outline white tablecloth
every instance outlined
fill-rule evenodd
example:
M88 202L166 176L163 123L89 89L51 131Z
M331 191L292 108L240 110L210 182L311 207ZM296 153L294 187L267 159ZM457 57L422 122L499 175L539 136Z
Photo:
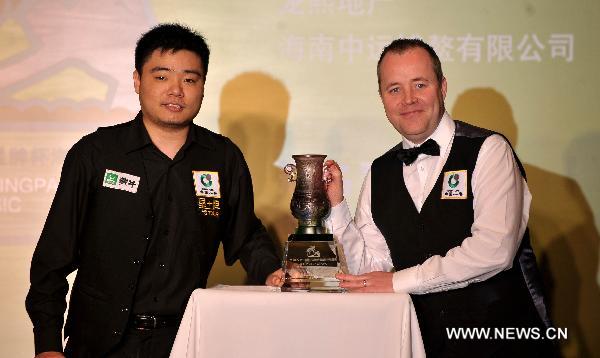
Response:
M338 357L349 358L353 357L370 358L425 357L416 314L410 296L403 294L295 293L276 292L266 287L240 286L226 286L220 288L195 290L189 301L171 353L171 357L218 358L254 357L261 358L278 357L295 358Z

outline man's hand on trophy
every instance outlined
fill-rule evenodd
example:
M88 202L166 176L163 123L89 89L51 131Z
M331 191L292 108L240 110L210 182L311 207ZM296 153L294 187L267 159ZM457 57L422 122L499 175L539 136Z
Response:
M389 293L393 293L393 285L392 281L393 273L377 271L361 275L341 274L337 274L336 277L340 281L340 287L347 289L350 292L370 292Z
M325 168L326 168L324 176L325 176L326 186L327 195L330 202L331 207L338 205L344 199L343 194L343 183L342 174L341 170L339 166L335 161L331 160L327 160L325 163Z
M278 269L272 273L268 276L265 283L267 286L271 286L280 287L283 285L285 279L285 275L283 270L282 269Z

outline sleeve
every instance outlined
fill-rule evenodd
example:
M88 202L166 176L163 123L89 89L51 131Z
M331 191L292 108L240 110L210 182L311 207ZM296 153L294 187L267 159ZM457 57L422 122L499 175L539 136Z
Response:
M30 288L26 298L26 308L33 325L35 349L36 354L47 351L62 351L62 337L63 319L66 306L66 296L68 289L67 275L77 269L77 240L83 220L88 195L90 179L92 171L88 161L82 155L82 140L68 152L63 165L60 181L42 232L31 261L30 278Z
M393 264L387 244L383 236L373 220L371 213L371 172L370 168L364 180L359 198L354 219L352 218L345 198L342 202L331 209L331 213L326 222L326 224L337 239L342 245L350 273L355 274L360 274L375 271L384 271L388 272L393 270Z
M254 283L264 284L268 275L281 267L281 260L276 252L275 245L265 228L255 214L252 182L249 170L241 152L231 141L227 139L229 151L226 156L230 183L230 190L227 204L230 209L223 242L225 261L230 266L239 258L250 279Z
M510 268L526 227L528 219L531 197L527 185L518 168L510 145L500 136L494 135L487 138L482 145L473 174L472 180L474 200L474 222L471 229L472 236L465 238L460 246L450 249L445 256L433 256L421 264L396 272L393 279L394 291L421 294L442 291L464 287L472 283L485 280L502 271Z

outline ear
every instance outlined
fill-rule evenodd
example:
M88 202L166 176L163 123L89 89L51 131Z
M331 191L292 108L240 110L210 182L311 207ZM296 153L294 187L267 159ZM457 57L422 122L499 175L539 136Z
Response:
M445 77L443 77L441 85L441 90L443 99L445 100L446 95L447 91L447 82Z
M139 94L141 93L139 91L141 79L140 74L136 71L138 70L134 70L133 74L134 88L136 93Z

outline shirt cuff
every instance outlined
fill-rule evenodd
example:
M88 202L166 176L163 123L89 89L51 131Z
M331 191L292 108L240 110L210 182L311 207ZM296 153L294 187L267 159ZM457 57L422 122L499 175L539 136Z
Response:
M419 265L398 271L393 274L393 288L394 292L399 293L412 293L418 291L419 285L418 275L419 269Z
M331 212L329 218L334 233L339 230L345 229L352 220L352 218L346 199L342 201L335 206L331 208Z
M34 346L36 355L40 353L52 351L59 352L63 352L62 341L62 335L60 327L58 329L51 327L49 327L44 329L34 329Z

